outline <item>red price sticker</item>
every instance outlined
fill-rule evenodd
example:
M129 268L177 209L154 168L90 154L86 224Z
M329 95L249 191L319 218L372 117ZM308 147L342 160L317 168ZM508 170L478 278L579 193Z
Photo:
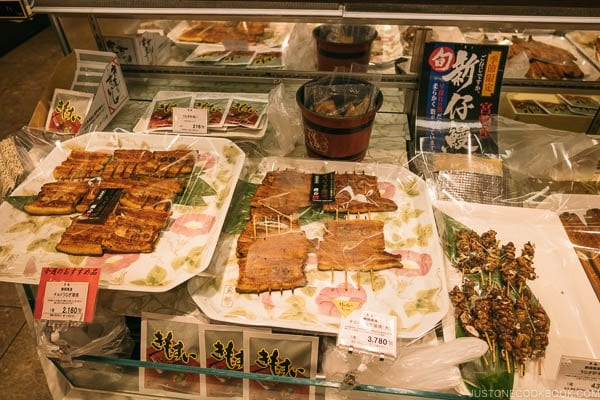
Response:
M101 268L44 267L41 274L34 314L34 318L59 321L78 321L89 322L93 321Z

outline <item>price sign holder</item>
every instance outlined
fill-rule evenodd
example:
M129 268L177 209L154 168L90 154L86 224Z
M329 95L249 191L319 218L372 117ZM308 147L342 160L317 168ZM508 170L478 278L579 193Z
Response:
M339 333L336 345L348 348L349 351L359 350L378 355L383 359L385 355L396 359L396 342L397 332L396 317L370 311L363 311L359 313L353 313L341 320Z
M567 396L575 398L600 398L600 360L577 357L563 356L561 358L555 384L555 389L561 392L566 392Z
M207 109L203 108L192 108L176 107L172 109L173 117L173 132L177 132L195 134L208 134L208 116Z
M41 274L34 314L34 318L47 320L60 321L92 322L94 314L100 275L100 268L48 267L44 267Z

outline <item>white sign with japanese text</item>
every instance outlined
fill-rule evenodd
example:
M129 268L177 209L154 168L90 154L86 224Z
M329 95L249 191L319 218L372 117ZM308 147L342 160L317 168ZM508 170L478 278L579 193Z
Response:
M600 360L589 359L585 358L565 356L563 355L561 359L555 385L555 389L566 393L568 397L579 398L600 398Z
M76 282L52 281L46 283L46 288L43 300L43 306L41 319L57 321L83 321L86 308L88 289L88 282Z
M396 358L396 338L397 334L396 317L369 311L364 311L358 314L354 313L348 317L341 320L340 329L337 344L345 347L363 350L376 354L384 354Z
M204 134L208 133L208 116L207 109L203 108L193 108L173 107L173 132L196 134Z

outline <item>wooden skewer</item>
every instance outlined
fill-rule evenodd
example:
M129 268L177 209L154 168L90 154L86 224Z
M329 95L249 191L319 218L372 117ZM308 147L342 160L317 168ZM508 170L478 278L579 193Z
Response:
M490 271L488 271L488 281L491 286L492 278L492 272Z
M522 378L525 374L524 365L522 362L520 365L520 375Z
M493 349L492 356L494 364L495 363L497 362L497 354L495 341L492 341Z
M293 216L291 215L288 216L289 220L289 229L290 231L293 230Z
M487 358L487 355L485 354L482 356L484 361L487 367L488 365L489 367L489 362Z
M538 375L540 375L541 377L542 371L542 359L540 358L538 358L538 364L537 362L538 366Z
M339 209L340 208L336 207L336 215L335 220L338 221L339 219Z
M253 229L254 237L256 240L257 236L256 219L256 215L253 215Z
M357 219L361 219L361 215L360 212L357 212Z
M493 352L492 344L489 336L487 332L484 332L484 334L486 338L489 348L490 352Z
M510 375L511 372L510 359L507 351L504 350L504 355L507 366L507 370Z
M349 290L348 289L348 269L346 268L344 269L345 275L345 283L344 281L345 291Z
M283 295L283 287L280 287L280 293L282 297Z
M485 280L483 270L480 269L480 273L482 284L482 286L485 286Z
M368 210L368 219L371 220L372 219L371 216L371 212L372 211Z
M280 217L281 216L277 215L277 221L278 233L281 233L281 224Z
M268 220L266 216L265 216L264 220L265 224L265 238L268 237Z
M351 215L349 210L348 208L347 215L347 219L349 220L350 219L350 215Z

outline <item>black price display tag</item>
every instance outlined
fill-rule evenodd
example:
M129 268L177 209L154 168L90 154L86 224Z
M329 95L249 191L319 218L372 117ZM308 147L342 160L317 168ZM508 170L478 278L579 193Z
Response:
M109 215L113 210L118 202L122 193L122 188L104 188L106 189L101 189L86 211L79 217L78 221L88 223L100 224L104 222Z
M335 200L335 172L329 172L331 173L319 174L312 174L311 183L311 202L318 203L331 202Z

